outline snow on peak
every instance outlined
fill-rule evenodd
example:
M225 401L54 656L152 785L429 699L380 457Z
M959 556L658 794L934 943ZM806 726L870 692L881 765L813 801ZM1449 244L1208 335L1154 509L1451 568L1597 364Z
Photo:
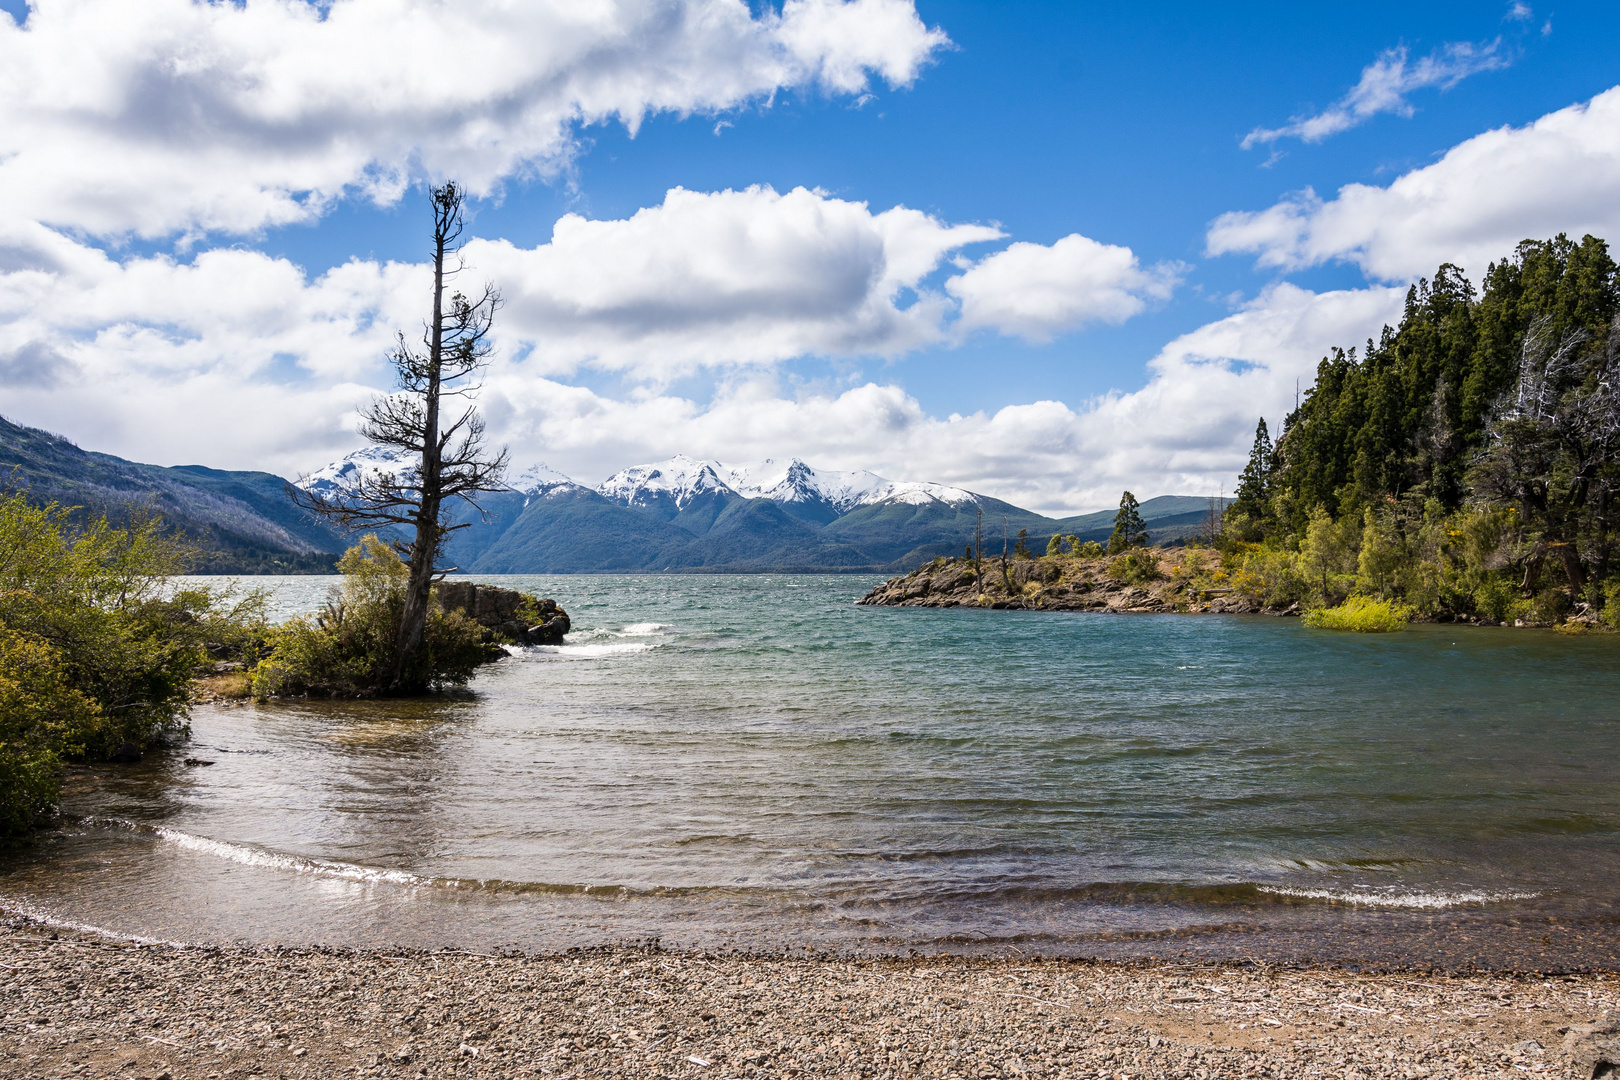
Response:
M887 501L901 502L911 505L924 505L936 501L955 506L977 502L977 496L967 490L950 486L923 482L892 483L885 492L870 502Z
M773 458L750 464L724 467L724 477L731 488L748 497L770 499L779 503L789 503L825 500L840 514L882 498L884 493L894 485L885 478L864 470L842 471L816 469L797 457L784 461Z
M529 466L515 473L507 475L506 486L510 490L526 494L541 493L562 485L577 486L571 478L541 462Z
M623 505L645 507L671 499L678 510L700 493L714 491L735 493L747 498L762 498L781 503L827 502L839 516L862 506L893 499L918 506L937 501L955 506L977 501L975 495L963 489L931 483L895 482L865 470L840 471L815 468L799 458L771 459L736 465L678 455L664 461L627 468L611 476L596 490Z
M722 480L720 474L723 467L718 462L694 459L682 454L663 461L630 467L612 475L597 488L600 494L628 506L646 506L667 498L673 501L677 509L683 508L697 495L713 491L730 493L733 489Z
M419 463L415 455L393 447L371 444L360 448L295 481L296 486L312 493L326 495L353 491L363 476L387 473L403 478L415 472Z

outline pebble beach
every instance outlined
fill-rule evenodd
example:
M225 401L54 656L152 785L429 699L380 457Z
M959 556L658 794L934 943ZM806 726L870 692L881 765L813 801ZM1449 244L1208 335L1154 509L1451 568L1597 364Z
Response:
M19 1080L60 1076L217 1080L227 1077L1075 1077L1438 1077L1575 1076L1562 1044L1567 1031L1620 1007L1620 978L1613 974L1358 973L1322 968L949 957L862 959L834 956L709 956L620 947L548 956L204 948L116 941L12 920L0 932L0 1074Z

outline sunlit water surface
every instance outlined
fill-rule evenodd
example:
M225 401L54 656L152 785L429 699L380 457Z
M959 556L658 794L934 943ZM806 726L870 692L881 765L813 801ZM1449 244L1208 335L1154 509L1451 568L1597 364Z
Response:
M1620 640L1490 628L1415 626L1400 634L1361 636L1309 630L1293 619L874 609L851 604L872 582L847 576L491 577L560 600L577 627L562 647L524 650L481 673L468 691L425 702L302 702L198 708L191 742L135 765L74 772L63 827L36 848L0 863L0 904L67 923L163 940L542 950L653 938L681 947L1216 956L1518 966L1616 966L1620 936ZM267 579L281 616L315 607L332 579Z

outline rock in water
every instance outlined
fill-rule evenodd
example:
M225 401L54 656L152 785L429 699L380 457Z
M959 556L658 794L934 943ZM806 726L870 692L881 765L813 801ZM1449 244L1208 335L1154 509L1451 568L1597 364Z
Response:
M137 763L143 760L143 751L139 745L130 741L123 742L109 754L108 759L111 763L130 764Z
M494 641L498 637L512 643L524 645L553 645L561 643L571 624L568 616L553 599L532 597L518 591L494 586L458 581L440 583L435 590L438 602L445 611L462 611L486 629L486 640ZM537 612L538 620L530 618Z
M1564 1038L1563 1049L1570 1061L1573 1075L1581 1080L1595 1080L1602 1077L1620 1077L1620 1012L1612 1012L1599 1022L1571 1027Z

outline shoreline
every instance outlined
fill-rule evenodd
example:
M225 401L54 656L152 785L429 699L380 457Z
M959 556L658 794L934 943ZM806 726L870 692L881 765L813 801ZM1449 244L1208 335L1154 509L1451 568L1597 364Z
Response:
M938 957L873 959L685 953L622 945L545 956L140 945L58 930L13 917L0 924L0 960L9 975L0 989L0 1060L7 1075L32 1078L84 1067L81 1075L158 1078L370 1076L725 1076L1147 1077L1298 1076L1325 1068L1382 1077L1564 1076L1563 1028L1593 1022L1620 1005L1620 975L1366 973L1255 964Z

